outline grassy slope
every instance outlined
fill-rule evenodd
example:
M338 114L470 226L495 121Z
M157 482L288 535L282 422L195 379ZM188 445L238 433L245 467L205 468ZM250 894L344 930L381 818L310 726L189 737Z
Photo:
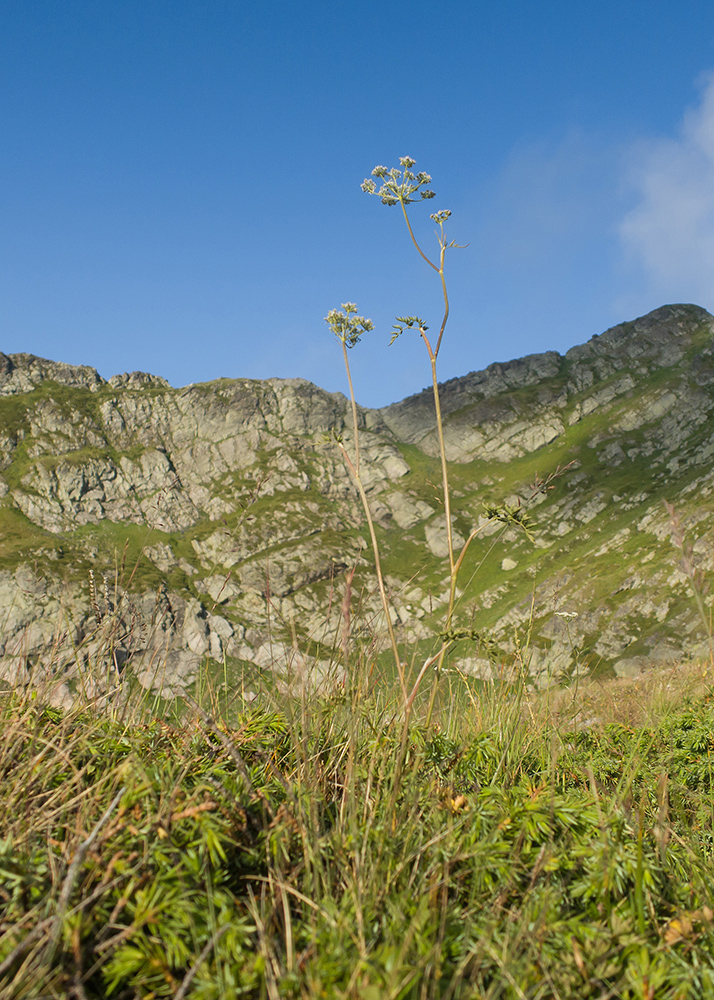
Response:
M476 462L451 468L451 482L458 496L454 509L469 513L456 525L465 533L484 502L495 502L510 494L527 495L535 478L576 460L578 484L570 487L571 472L555 483L554 491L533 512L539 544L534 548L525 537L508 535L494 547L494 537L475 542L465 562L460 583L464 591L462 607L476 606L478 626L491 629L512 607L522 604L526 618L536 579L541 587L551 579L567 580L563 603L580 611L592 607L604 607L615 612L627 595L617 589L639 564L647 549L654 549L654 557L642 572L641 600L672 598L675 611L686 611L691 597L682 586L673 594L667 581L678 558L670 545L638 532L637 525L647 510L666 499L675 503L684 518L698 509L698 497L685 494L692 483L710 470L710 465L695 465L665 476L659 455L629 457L615 467L600 460L592 441L609 434L625 447L641 447L648 427L617 436L610 429L620 415L639 406L656 392L679 388L682 376L680 367L656 371L638 384L636 391L581 419L550 445L508 464ZM553 533L560 517L553 507L559 501L577 496L579 509L599 494L606 507L589 525L570 518L574 528L562 538ZM409 486L422 499L434 501L433 483L437 481L436 465L412 447L402 449L413 470ZM645 640L655 632L664 639L671 635L666 624L640 618L634 627L641 640L627 655L646 652ZM414 559L408 549L400 559L401 543L394 538L388 570L398 577ZM594 560L593 555L606 541L625 528L632 534L618 549ZM689 452L712 435L706 423L691 434L686 444ZM481 606L479 595L501 585L504 591L488 609ZM439 578L436 564L423 559L427 582L435 588ZM518 561L518 569L506 576L500 569L501 558L507 555ZM584 656L598 637L595 633L585 643ZM547 619L535 620L535 636ZM564 415L580 400L574 397ZM681 622L670 631L674 640ZM384 537L389 550L389 532Z

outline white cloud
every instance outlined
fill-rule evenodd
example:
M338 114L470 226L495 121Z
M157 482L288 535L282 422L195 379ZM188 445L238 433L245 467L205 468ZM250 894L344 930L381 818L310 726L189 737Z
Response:
M627 213L619 227L619 235L629 261L643 272L646 282L660 301L693 301L704 305L714 303L714 74L705 77L700 104L685 114L678 137L674 139L661 139L639 144L632 150L629 182L637 200L635 207Z
M583 246L601 237L607 228L603 217L610 211L609 226L613 224L612 192L616 184L613 166L615 159L611 148L604 144L601 137L574 130L557 139L552 138L515 147L497 175L481 194L482 216L479 238L487 250L489 260L511 269L543 271L559 267Z

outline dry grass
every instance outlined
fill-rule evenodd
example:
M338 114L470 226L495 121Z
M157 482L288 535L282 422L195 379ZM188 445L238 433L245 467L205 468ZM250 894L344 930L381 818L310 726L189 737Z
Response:
M609 724L618 724L632 728L656 725L666 715L689 701L706 700L714 682L714 671L708 662L690 661L670 664L645 670L636 678L583 678L576 684L530 693L525 697L524 710L536 726L541 727L546 724L560 730L567 729L600 728Z

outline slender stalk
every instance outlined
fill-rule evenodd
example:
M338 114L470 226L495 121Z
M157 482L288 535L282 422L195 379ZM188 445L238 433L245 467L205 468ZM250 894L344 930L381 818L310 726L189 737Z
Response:
M442 475L442 484L446 521L447 539L450 574L452 581L452 590L455 585L453 577L455 564L453 545L453 534L451 524L451 511L449 485L443 426L436 366L436 356L427 337L424 329L421 329L420 334L427 348L431 365L435 409ZM450 601L449 616L452 610Z
M440 241L440 266L439 270L445 307L441 325L439 335L434 353L435 358L438 356L445 328L448 321L450 309L444 271L444 264L445 252L447 248L443 235L443 224L441 227L442 233Z
M444 644L438 653L427 659L424 663L413 685L409 696L405 696L405 706L400 745L395 768L389 812L393 816L406 757L407 745L412 708L421 683L428 669L436 663L441 664L449 644Z
M405 757L407 739L412 707L422 681L428 669L436 663L437 677L442 667L444 659L450 644L448 638L443 644L438 653L426 660L416 678L409 696L405 701L405 710L402 737L395 775L395 790L393 794L393 803L396 799L396 790L400 781ZM447 615L447 630L450 626L455 600L456 581L465 556L472 542L481 531L482 526L475 527L468 537L454 566L451 575L450 599ZM425 724L429 727L434 707L437 685L433 684Z
M439 223L441 234L439 241L440 245L440 261L438 266L424 253L414 235L403 198L399 199L405 221L412 241L417 251L427 264L436 271L440 276L444 301L444 313L434 354L434 358L438 357L441 344L446 325L448 321L450 309L444 270L445 266L445 253L447 246L443 232L443 223Z
M450 578L450 590L446 629L450 629L454 609L456 593L456 586L458 575L463 563L464 558L472 542L480 532L483 525L474 528L468 537L455 563ZM433 713L439 678L446 652L448 648L445 643L438 655L436 670L436 681L432 688L427 712L425 726L429 727ZM420 683L424 671L422 669L422 674L416 679Z
M356 315L357 309L355 303L343 303L343 313L332 309L325 319L342 346L344 363L348 381L352 414L355 451L354 463L343 444L339 441L339 446L349 470L356 484L364 510L370 534L380 595L385 617L396 668L405 701L407 696L404 672L390 615L390 610L381 566L380 551L370 508L360 473L360 450L357 408L347 348L352 348L359 342L361 334L373 329L372 321Z
M408 230L414 245L417 250L426 263L439 273L440 268L430 260L428 256L423 252L414 235L408 216L404 199L400 197L400 203Z
M446 244L443 232L443 224L440 223L441 236L439 240L440 248L439 266L433 263L422 250L414 235L409 219L404 198L400 196L400 203L405 221L414 246L426 263L440 274L445 307L435 351L427 337L425 328L420 329L420 334L427 348L431 365L434 400L442 473L442 483L447 531L447 539L451 584L451 594L447 624L448 628L453 610L453 600L455 588L454 568L455 569L448 474L446 462L445 447L436 365L438 354L449 315L449 303L444 271Z
M438 266L423 252L413 232L409 219L404 198L400 196L400 203L405 221L414 246L428 265L440 275L444 304L444 312L435 349L433 349L424 328L420 329L420 334L427 348L431 366L434 401L442 476L442 489L443 493L450 578L449 599L446 621L446 631L450 629L453 616L456 592L457 566L454 553L449 483L436 363L450 311L448 293L445 278L445 254L447 246L443 230L443 224L439 222L440 230L440 253ZM449 644L444 644L437 655L427 660L416 680L412 692L405 708L405 724L407 728L412 705L428 665L436 664L435 678L428 707L426 725L429 726L432 716L439 679ZM464 547L464 552L472 539L471 537ZM463 555L463 551L458 564L460 568Z
M406 687L403 668L393 627L390 616L390 610L381 565L379 545L376 534L369 504L361 479L343 444L339 446L349 470L356 484L364 510L369 529L375 563L375 567L383 610L385 615L392 651L404 698L407 698Z
M360 449L359 438L357 409L355 396L348 357L346 341L343 338L341 341L345 366L349 387L351 406L352 411L355 453L355 465L356 474L359 478L360 468Z
M434 400L442 475L442 488L443 492L449 565L449 598L446 621L446 632L450 629L455 605L457 570L454 554L449 483L438 383L436 364L436 356L424 329L420 329L420 334L427 348L431 365ZM449 644L444 644L437 655L426 661L416 680L405 711L405 723L407 727L412 704L428 665L436 664L435 678L428 707L426 725L429 726L433 711L438 683ZM459 558L459 568L462 562Z
M450 308L445 275L445 252L456 243L447 243L442 224L451 212L438 212L431 217L439 224L439 264L432 261L422 249L412 229L407 209L411 194L431 179L426 175L415 176L409 172L415 161L406 156L399 161L404 168L404 183L396 184L401 172L378 167L372 173L385 181L380 194L387 205L399 203L413 245L426 264L439 274L444 304L444 310L435 349L426 335L426 327L420 320L419 331L428 351L431 366L434 401L442 476L442 482L450 581L445 634L450 633L456 597L456 581L465 553L476 534L472 532L464 546L459 558L455 558L447 461L436 364L446 326L449 318ZM428 668L436 663L436 676L431 695L427 717L427 727L430 723L439 678L449 644L448 638L442 645L438 653L428 659L421 669L408 697L403 685L405 700L405 716L401 750L397 771L401 774L412 705ZM366 180L362 189L371 194L377 193L374 182ZM413 316L410 320L398 321L410 327L415 324ZM433 197L433 192L422 192L422 197ZM396 335L403 331L400 325ZM395 784L395 796L399 780Z

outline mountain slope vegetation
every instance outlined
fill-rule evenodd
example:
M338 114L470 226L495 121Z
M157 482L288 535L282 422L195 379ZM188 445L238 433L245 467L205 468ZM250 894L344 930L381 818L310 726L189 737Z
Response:
M306 668L323 677L340 647L346 579L350 580L351 626L378 655L385 622L376 591L366 525L334 437L353 447L348 400L300 380L228 380L174 389L159 377L134 372L105 381L92 369L59 364L23 354L0 357L0 584L2 676L9 685L26 684L40 671L55 679L57 703L70 704L82 666L108 644L112 669L130 666L143 685L168 698L188 689L205 663L220 664L229 680ZM708 608L700 575L714 568L712 492L714 485L714 319L701 307L674 304L614 328L565 353L534 355L445 382L440 389L453 494L453 525L457 542L482 524L461 569L456 615L470 637L453 645L449 668L460 674L487 678L517 652L534 681L587 671L635 674L648 664L708 653ZM432 396L426 391L380 410L358 409L363 476L381 547L395 628L409 649L427 649L437 640L449 583ZM529 510L532 537L487 516L488 508L503 503Z

